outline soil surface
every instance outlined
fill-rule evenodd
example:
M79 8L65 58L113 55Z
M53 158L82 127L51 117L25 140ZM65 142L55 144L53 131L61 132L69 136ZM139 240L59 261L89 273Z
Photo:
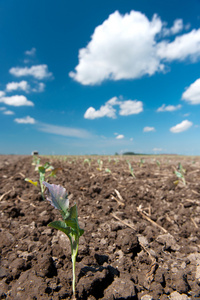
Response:
M49 161L54 168L60 168L55 177L48 177L49 183L60 184L67 189L71 206L75 201L78 207L79 224L85 231L80 240L79 250L76 266L76 299L139 299L143 300L162 299L200 299L200 158L173 156L144 157L134 156L124 157L116 156L114 157L50 157L41 157L41 164ZM38 180L38 174L32 162L33 158L29 156L8 156L0 155L0 299L28 300L33 299L72 299L72 275L71 252L68 239L63 233L47 226L49 222L62 219L60 213L47 201L43 200L38 188L23 179L27 177L33 180ZM185 170L184 176L186 185L180 177L178 182L174 170L180 170L179 162ZM134 174L131 175L127 160L131 163Z

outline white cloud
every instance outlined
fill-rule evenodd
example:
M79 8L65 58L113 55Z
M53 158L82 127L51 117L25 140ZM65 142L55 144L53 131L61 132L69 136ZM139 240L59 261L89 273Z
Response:
M185 120L175 126L170 128L170 131L174 133L178 133L188 130L193 124L193 123L187 120Z
M172 27L170 28L165 28L164 26L163 31L163 35L166 36L173 35L178 33L182 31L184 26L183 25L183 20L181 19L176 19L174 22Z
M167 105L163 104L160 108L157 109L157 112L165 112L166 111L170 112L175 111L181 108L182 106L180 104L176 106L172 105L165 106Z
M124 139L124 135L120 134L117 136L116 135L116 139Z
M131 115L134 114L138 114L143 111L143 103L141 101L133 100L126 100L128 101L120 102L119 107L120 105L120 109L119 114L123 116Z
M96 27L90 41L86 47L79 50L79 62L74 71L70 72L69 76L84 85L90 85L99 84L105 80L111 80L132 79L139 78L145 75L151 76L157 72L165 70L165 63L175 60L184 60L188 58L193 61L200 57L200 29L192 31L188 33L180 35L171 42L164 39L164 35L179 34L184 28L182 19L175 20L173 26L169 29L165 28L166 24L155 14L150 21L144 14L132 10L129 14L122 15L117 11L112 14L100 25ZM158 41L158 35L161 39Z
M4 91L0 91L0 98L4 96L5 96L5 92Z
M0 111L2 111L6 110L6 107L0 107Z
M36 48L33 48L30 50L25 51L25 54L29 56L34 56L36 52Z
M160 152L164 150L161 148L154 148L153 151L156 152Z
M70 76L80 83L87 85L98 84L107 79L119 80L122 79L138 78L146 74L151 75L162 68L160 61L156 55L155 46L155 37L162 29L162 22L155 14L150 22L144 14L135 11L131 11L130 14L121 15L117 10L105 21L95 29L92 39L87 46L79 51L79 63L74 72L70 72Z
M32 89L33 92L44 92L45 88L45 84L41 82L37 82L39 83L35 83L35 87L33 88Z
M168 61L178 60L182 61L186 59L186 58L190 58L192 61L196 61L200 56L200 29L196 30L195 29L190 32L182 35L175 38L175 40L171 42L165 41L160 42L157 46L157 54L160 58L165 60Z
M3 113L3 114L8 115L14 115L15 113L14 112L9 110L5 110Z
M153 127L146 126L145 128L144 126L143 132L150 132L155 131L155 128Z
M93 107L89 107L85 113L84 116L85 119L94 119L104 117L116 118L116 114L115 113L116 111L111 105L107 104L103 106L101 106L99 110L95 110Z
M29 92L30 88L30 86L27 81L22 81L20 82L12 82L7 84L6 87L6 91L10 92L18 90L23 90L21 91Z
M9 70L10 74L11 74L17 77L28 76L32 76L37 79L40 80L52 77L53 74L52 73L48 71L48 66L44 64L43 65L39 65L33 66L29 68L30 67L14 67Z
M73 128L61 126L51 125L52 124L39 123L38 126L39 124L38 130L44 132L59 135L71 137L82 138L90 138L91 136L91 134L87 131L83 129Z
M84 115L84 118L89 119L94 119L104 117L116 118L116 109L113 108L113 106L119 106L119 115L125 116L135 114L137 114L143 111L143 104L141 101L135 100L128 100L124 101L118 100L118 98L117 97L113 97L104 104L106 105L101 106L99 110L96 110L96 109L92 107L88 108Z
M15 96L5 97L1 97L0 99L0 103L2 103L13 106L34 106L34 103L26 98L25 96L21 95L13 95Z
M199 104L200 104L200 78L198 79L188 87L186 91L182 94L182 100L186 100L189 104L194 104L192 105Z
M17 123L24 124L35 124L36 123L35 119L29 116L22 118L17 118L13 120Z

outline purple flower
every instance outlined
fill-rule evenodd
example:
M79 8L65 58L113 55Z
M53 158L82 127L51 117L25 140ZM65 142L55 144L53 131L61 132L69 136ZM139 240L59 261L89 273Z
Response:
M69 207L69 201L67 197L68 195L65 188L59 185L51 184L48 183L43 181L43 185L47 187L48 191L46 197L47 195L47 200L56 208L60 210L65 213L68 211Z

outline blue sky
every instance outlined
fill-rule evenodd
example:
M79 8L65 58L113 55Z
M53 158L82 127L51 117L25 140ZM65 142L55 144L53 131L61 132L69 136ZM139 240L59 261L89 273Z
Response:
M175 0L164 1L156 0L112 0L106 1L77 0L71 1L65 0L51 1L0 0L0 35L1 39L0 56L0 141L0 154L30 154L34 149L43 154L111 154L129 151L144 153L173 153L191 155L200 155L200 0L183 1Z

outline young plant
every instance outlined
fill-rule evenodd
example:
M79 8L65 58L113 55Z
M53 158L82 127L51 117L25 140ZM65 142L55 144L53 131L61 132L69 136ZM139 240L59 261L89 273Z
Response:
M102 171L103 163L103 161L99 159L97 161L99 168L97 168L97 170Z
M178 165L177 171L174 167L174 172L178 179L179 180L177 180L173 183L178 184L180 179L181 179L185 187L186 183L186 181L184 175L186 172L186 171L182 166L180 162Z
M79 241L80 236L84 233L84 230L79 227L78 220L78 213L76 204L69 209L69 204L68 195L65 188L59 185L50 184L44 181L43 184L47 189L46 199L57 209L59 210L62 216L63 221L54 221L48 224L48 226L61 231L67 235L70 241L71 249L72 266L73 274L73 279L72 286L74 298L75 298L75 269L77 253L78 253Z
M135 174L134 173L133 169L130 162L129 161L128 159L127 162L129 169L130 173L132 176L132 177L136 178Z
M48 162L43 165L43 166L38 164L36 165L35 170L38 172L39 176L39 181L40 189L43 200L45 199L44 196L44 192L45 188L43 184L44 179L45 181L46 174L48 178L49 177L55 177L57 172L60 168L58 168L54 169L53 166L51 166L49 162ZM34 186L38 187L38 181L32 181L31 179L27 178L25 178L25 182L26 181L34 185ZM47 174L48 171L51 171L48 175Z
M90 168L91 164L91 158L88 158L84 159L84 160L83 164L87 163L89 166Z

